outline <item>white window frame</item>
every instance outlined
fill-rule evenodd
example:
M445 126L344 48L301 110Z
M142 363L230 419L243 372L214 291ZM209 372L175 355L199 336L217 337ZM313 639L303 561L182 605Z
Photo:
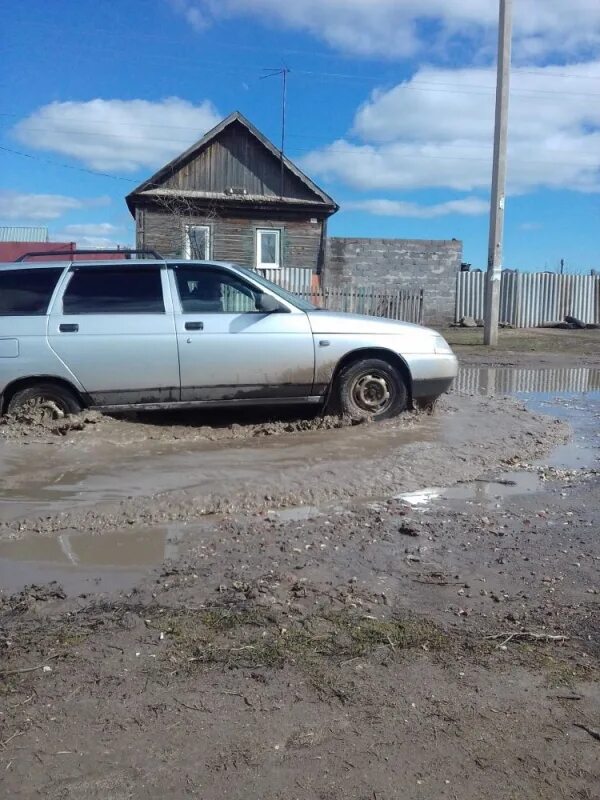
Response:
M281 269L281 230L276 228L256 228L256 269ZM276 235L276 261L272 263L262 262L261 259L261 242L263 234Z
M189 233L191 229L203 229L206 233L206 245L203 260L210 260L211 242L211 229L210 225L198 224L200 225L192 224L189 225L185 225L184 232L184 258L187 260L191 260L192 256L192 251L190 237Z

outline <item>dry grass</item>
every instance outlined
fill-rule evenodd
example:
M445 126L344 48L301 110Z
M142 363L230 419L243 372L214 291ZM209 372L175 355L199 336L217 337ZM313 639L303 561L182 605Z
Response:
M168 640L167 658L180 666L217 665L276 668L291 663L302 666L315 665L320 661L331 660L338 662L368 656L378 649L384 648L391 652L420 648L435 650L443 648L447 639L439 628L429 621L411 618L382 620L343 612L332 614L315 614L291 625L255 610L245 611L213 610L194 613L183 611L160 615L152 620L152 626L163 630Z
M503 329L499 331L499 344L495 351L518 352L560 353L584 356L600 356L600 330L577 330L539 329ZM483 328L446 328L442 332L452 346L460 353L484 354L489 353L489 349L483 345Z

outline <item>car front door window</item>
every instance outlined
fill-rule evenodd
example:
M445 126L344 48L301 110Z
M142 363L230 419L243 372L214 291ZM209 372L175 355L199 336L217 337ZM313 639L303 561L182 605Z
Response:
M275 399L308 396L312 389L314 366L314 346L308 316L304 312L275 313L266 311L262 301L263 291L232 270L210 265L184 263L174 266L171 282L179 296L181 312L175 314L183 401L208 401L271 398Z
M176 280L183 313L187 314L210 313L236 314L257 312L257 293L250 286L233 274L214 269L198 267L181 267L176 270Z

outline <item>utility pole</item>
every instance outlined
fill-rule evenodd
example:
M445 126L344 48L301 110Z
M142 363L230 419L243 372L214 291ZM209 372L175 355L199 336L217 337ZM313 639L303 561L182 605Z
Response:
M494 144L487 273L484 330L484 345L497 346L502 265L502 251L504 223L507 147L507 134L511 49L512 13L512 0L500 0L499 19L498 53Z

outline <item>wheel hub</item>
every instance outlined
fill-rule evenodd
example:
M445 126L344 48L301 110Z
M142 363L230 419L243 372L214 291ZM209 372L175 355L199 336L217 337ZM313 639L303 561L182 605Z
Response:
M391 397L390 387L385 377L379 374L373 373L368 373L358 378L355 382L353 389L353 397L356 404L362 409L371 413L375 413L383 411L389 404Z
M41 422L62 419L65 415L64 410L56 403L54 399L45 397L41 397L30 400L24 407L23 410L24 414L30 415L33 419L37 419Z

